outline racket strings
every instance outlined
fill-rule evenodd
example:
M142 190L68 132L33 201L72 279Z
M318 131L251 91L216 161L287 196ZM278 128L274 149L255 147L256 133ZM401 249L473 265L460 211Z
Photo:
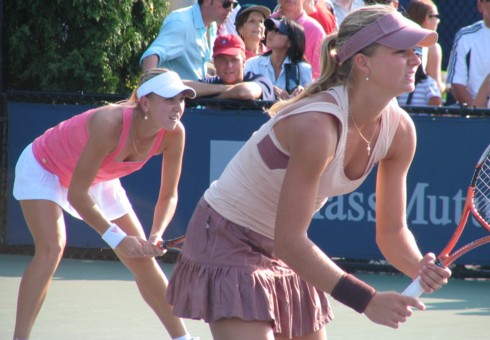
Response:
M481 166L475 185L474 195L473 202L475 208L479 214L485 221L488 225L490 222L490 155L485 158L485 159Z

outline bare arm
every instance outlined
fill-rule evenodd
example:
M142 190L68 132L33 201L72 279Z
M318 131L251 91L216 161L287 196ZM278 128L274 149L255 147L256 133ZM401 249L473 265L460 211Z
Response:
M88 128L90 136L86 145L82 152L75 168L71 182L68 191L68 199L71 204L87 224L88 224L101 235L107 230L111 223L102 213L97 205L93 201L88 192L99 169L105 157L117 147L122 127L122 111L118 120L115 110L123 111L119 108L105 107L92 115L90 119ZM117 247L125 256L144 256L142 245L145 240L132 236L125 237Z
M309 239L307 233L314 211L314 204L321 176L328 163L332 160L337 144L337 123L334 118L318 113L309 113L287 118L277 124L276 133L281 143L289 151L290 156L280 196L276 220L274 252L305 280L327 292L331 292L344 273L338 266ZM308 130L308 134L303 133Z
M428 102L428 105L435 106L442 106L442 101L441 97L437 96L433 96L435 97L431 97Z
M473 99L466 86L466 85L461 84L453 83L451 85L451 92L455 98L459 103L464 104L470 105L473 101Z
M216 97L226 99L249 100L256 100L261 98L262 94L262 89L257 83L253 82L243 82L231 86L225 91L221 93Z
M441 46L437 43L429 48L428 54L428 58L426 70L427 75L431 76L436 81L441 93L444 93L446 89L445 85L442 80L441 70L442 68L442 50Z
M253 82L244 82L233 85L223 84L211 84L202 82L192 81L187 80L183 82L188 86L192 87L196 91L197 97L205 97L212 96L218 98L228 99L247 100L254 100L259 99L262 95L262 89L257 83Z
M338 131L337 123L333 117L318 113L306 113L296 117L290 117L278 123L276 133L281 143L290 153L289 161L280 196L276 220L274 253L287 263L302 278L321 290L332 293L345 274L331 259L308 238L307 232L314 210L314 204L322 173L333 157L337 146ZM411 314L410 306L423 309L424 305L416 299L403 296L395 292L377 292L370 300L364 312L368 318L374 322L395 328Z
M153 223L147 245L145 249L146 254L152 256L161 255L162 251L156 247L157 243L161 238L172 219L176 210L178 199L178 186L181 174L183 156L185 141L185 128L180 122L175 129L171 131L167 131L163 140L163 156L161 174L161 182L158 199L155 206Z
M399 270L412 278L416 277L423 271L424 279L423 286L425 291L430 292L440 288L447 280L451 273L449 269L443 269L434 265L434 254L429 254L422 256L413 235L406 224L406 179L409 167L413 159L416 146L415 128L412 121L408 115L402 115L400 123L387 157L380 162L376 182L376 241L385 258Z
M490 73L484 80L482 83L473 103L474 108L475 107L482 108L487 108L488 99L490 96Z
M141 63L142 68L142 72L145 73L149 70L157 67L159 59L157 55L155 54L145 57L142 61L142 65Z

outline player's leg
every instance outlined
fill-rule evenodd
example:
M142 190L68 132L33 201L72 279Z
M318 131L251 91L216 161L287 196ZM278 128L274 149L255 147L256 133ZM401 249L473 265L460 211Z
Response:
M324 326L317 331L303 336L297 337L293 337L292 340L327 340L327 334L325 328L325 326ZM288 338L280 337L276 336L275 340L285 340L290 338Z
M35 247L35 253L22 278L19 289L14 338L25 339L29 338L33 325L45 298L52 278L60 262L66 242L66 233L63 215L61 208L56 204L47 200L24 200L20 202L25 219L33 238Z
M209 325L214 340L247 340L251 339L274 340L274 336L271 322L265 321L247 321L237 318L228 318L209 323Z
M130 258L117 254L120 259L134 275L136 283L141 294L146 303L152 308L167 330L172 338L174 338L185 335L187 332L183 321L172 314L172 306L167 302L166 295L168 282L162 270L154 258ZM134 213L133 211L114 221L115 223L129 235L138 235L145 238L143 230Z
M249 340L247 339L281 340L292 339L279 336L274 336L271 322L263 321L264 322L254 321L246 321L236 318L230 318L226 319L223 319L210 323L210 327L214 340ZM316 332L300 337L293 337L294 340L327 340L327 335L324 327Z

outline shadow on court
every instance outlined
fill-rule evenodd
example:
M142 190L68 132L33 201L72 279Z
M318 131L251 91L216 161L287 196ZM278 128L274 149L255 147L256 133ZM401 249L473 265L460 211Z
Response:
M81 340L116 339L120 340L145 339L170 339L163 327L141 298L131 275L119 261L108 261L63 259L52 283L50 290L33 331L31 339L38 340L48 339L52 340L65 339ZM436 293L422 296L422 301L428 306L426 311L415 311L412 317L397 330L375 325L365 317L331 299L336 318L327 326L329 340L348 339L415 339L419 340L432 339L489 339L487 330L490 319L490 280L470 280L452 279L448 285ZM11 340L14 326L17 292L21 276L31 257L23 255L0 255L0 339ZM358 277L373 285L378 291L391 290L402 291L410 280L402 275L357 273ZM201 340L211 340L210 331L205 323L194 320L185 320L186 324L191 334L201 337ZM171 274L173 264L160 263L167 276Z

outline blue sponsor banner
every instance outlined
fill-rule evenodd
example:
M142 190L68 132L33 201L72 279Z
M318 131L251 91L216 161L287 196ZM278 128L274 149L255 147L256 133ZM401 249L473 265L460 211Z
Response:
M408 177L407 208L407 220L423 252L441 250L449 239L458 221L474 166L480 155L490 142L490 120L486 118L474 118L422 115L412 115L416 126L418 138L417 152ZM189 107L182 118L187 132L187 138L182 175L179 188L179 202L176 214L165 235L170 238L185 233L187 223L197 202L211 182L218 177L229 160L257 128L267 120L267 116L259 111L204 110ZM358 191L347 195L331 199L313 218L309 232L310 236L329 256L356 259L383 259L375 243L375 173L372 173ZM92 107L88 106L9 103L9 135L8 184L9 191L7 237L7 245L32 244L32 239L23 219L19 205L11 195L15 163L23 148L48 128L61 121ZM121 180L137 214L148 234L152 221L154 204L158 195L161 161L161 156L152 158L141 170ZM65 214L68 227L68 247L105 247L98 234L84 223ZM490 245L466 254L459 263L489 265L490 261ZM463 243L485 234L476 222L471 222L461 239Z

